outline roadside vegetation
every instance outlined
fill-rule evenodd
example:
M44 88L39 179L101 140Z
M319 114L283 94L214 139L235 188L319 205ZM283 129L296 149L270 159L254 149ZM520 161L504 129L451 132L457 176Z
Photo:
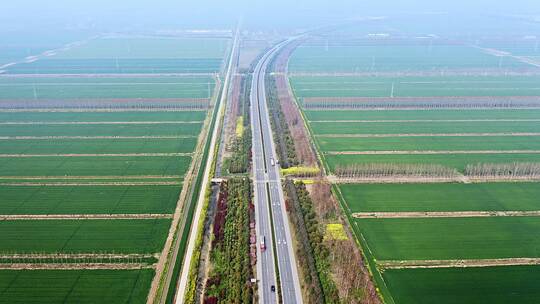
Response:
M233 178L221 184L220 192L218 197L212 232L212 247L210 255L211 267L205 290L204 303L253 303L253 287L250 282L253 275L250 259L250 214L254 211L251 202L251 184L248 178Z
M232 154L228 162L228 171L232 174L236 174L247 173L249 169L249 165L251 161L251 155L252 139L250 121L250 100L251 80L251 76L242 78L239 101L239 105L238 109L241 119L238 119L235 132L236 136L232 140Z

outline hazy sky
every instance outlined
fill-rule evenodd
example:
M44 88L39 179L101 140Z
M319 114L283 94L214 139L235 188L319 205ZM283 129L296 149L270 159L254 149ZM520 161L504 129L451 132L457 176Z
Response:
M27 29L48 26L88 26L120 28L141 27L165 27L169 26L192 27L222 27L234 22L240 15L244 15L247 23L258 23L277 26L285 24L304 24L308 26L326 20L369 15L388 15L401 12L416 12L441 11L459 13L474 13L493 14L504 13L511 14L540 13L540 0L364 0L193 0L67 0L15 0L13 1L1 1L0 8L3 17L0 21L0 26L4 29Z

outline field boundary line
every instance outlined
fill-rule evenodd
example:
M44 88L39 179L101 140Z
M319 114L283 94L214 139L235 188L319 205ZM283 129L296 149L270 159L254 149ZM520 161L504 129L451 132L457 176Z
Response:
M194 153L131 153L115 154L105 153L103 154L0 154L0 158L22 158L45 157L165 157L188 156L192 156Z
M83 269L92 270L126 270L149 269L155 269L155 264L143 263L0 263L0 270L79 270Z
M158 258L160 255L160 253L131 253L127 254L117 253L16 253L10 254L2 253L0 255L0 259L27 259L31 258L40 259L84 259L88 258L111 259L133 259L154 258Z
M390 269L406 269L429 268L456 268L479 267L511 266L530 265L540 265L540 258L502 258L498 259L474 259L452 260L381 260L377 261L377 266L383 270Z
M424 155L447 154L540 154L540 150L469 150L442 150L438 151L434 150L411 150L409 151L340 151L329 151L324 153L331 155Z
M28 182L12 182L4 183L0 182L0 186L148 186L171 185L181 186L184 183L180 181L164 181L162 182L99 182L77 183L62 182L54 183L50 183Z
M30 220L95 220L118 219L132 220L145 219L171 219L173 214L56 214L34 215L20 214L22 215L0 215L0 221Z
M434 211L430 212L358 212L352 213L353 217L358 219L379 218L383 219L390 218L459 218L482 217L517 217L540 216L540 211L447 211Z
M50 113L48 112L69 113L81 113L90 112L105 113L109 112L113 113L120 112L206 112L209 110L206 108L166 108L162 107L154 108L156 107L140 108L131 108L127 107L123 108L119 107L111 108L107 107L87 108L72 108L52 107L48 108L44 107L45 108L24 108L14 109L4 108L0 108L0 113L16 113L35 112Z
M45 140L68 139L80 139L85 140L108 139L179 139L196 138L199 136L185 135L181 135L177 136L0 136L0 140Z
M311 120L310 123L406 123L413 122L411 123L418 122L540 122L540 119L438 119L440 120L434 119L420 119L416 120Z
M331 175L327 176L327 180L331 183L336 185L343 184L388 184L411 183L483 183L506 182L536 182L540 181L540 176L537 177L531 176L466 176L460 174L450 177L433 177L411 176L399 176L377 177L338 177Z
M122 179L179 179L183 177L179 175L167 175L163 176L155 175L143 175L137 176L127 175L125 176L0 176L0 180L67 180L71 179L88 180L102 180L115 179L113 180Z
M51 121L35 121L15 122L11 122L0 122L0 125L143 125L166 124L200 124L204 121L92 121L88 122L66 121L59 122Z
M315 137L322 138L376 138L399 137L483 137L490 136L488 137L507 136L540 136L540 133L534 132L502 132L498 133L410 133L378 134L321 134L315 135Z
M466 183L470 182L468 178L464 176L459 175L450 177L433 177L411 176L397 176L361 178L359 177L351 178L341 177L337 177L333 175L328 175L327 180L332 184L337 184L335 185L344 184L385 184L408 183L449 183L451 182Z
M171 77L177 76L178 77L193 77L198 78L199 75L201 79L202 77L210 77L215 75L215 73L132 73L134 74L126 73L98 73L94 74L88 73L62 74L63 73L57 74L59 73L54 74L53 73L49 74L1 74L0 78L146 78Z

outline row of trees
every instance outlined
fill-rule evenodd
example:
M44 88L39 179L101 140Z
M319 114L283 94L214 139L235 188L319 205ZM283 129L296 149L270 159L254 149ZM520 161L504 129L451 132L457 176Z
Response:
M272 75L267 75L265 79L266 83L266 94L268 103L268 107L270 111L271 121L275 141L277 145L277 150L282 168L286 168L299 165L299 163L293 138L287 124L287 122L281 108L280 102L277 93L277 89L275 79Z
M519 99L509 98L503 99L487 97L485 98L445 98L431 99L385 98L306 98L302 99L303 106L307 109L398 109L403 108L440 109L463 108L467 109L482 108L536 108L540 107L540 99L535 99L525 98Z
M204 299L204 303L253 303L253 290L250 281L253 275L250 260L250 230L249 223L250 216L251 184L248 178L233 178L222 184L221 192L214 223L212 249L210 254L211 270L206 286Z
M409 164L387 163L367 163L365 164L352 164L344 166L337 166L334 171L336 176L344 178L372 178L395 177L429 177L450 178L457 177L459 174L456 169L436 164Z
M232 148L232 155L228 162L228 171L233 174L244 173L248 172L251 160L252 138L250 120L250 100L251 76L241 78L242 80L240 90L241 94L239 100L240 106L236 109L243 117L243 130L241 138L233 137ZM238 115L234 115L235 118Z
M509 177L540 178L540 163L529 163L531 162L520 163L516 162L516 163L507 164L483 163L472 165L467 165L465 169L465 175L473 177Z
M288 204L289 208L292 208L291 219L296 231L296 235L298 239L298 261L303 270L305 281L309 286L305 289L309 292L305 295L309 298L309 303L340 303L338 289L331 276L330 259L329 261L330 252L328 248L324 243L324 226L319 223L309 194L303 183L295 183L291 180L287 180L285 186L286 193L289 199Z

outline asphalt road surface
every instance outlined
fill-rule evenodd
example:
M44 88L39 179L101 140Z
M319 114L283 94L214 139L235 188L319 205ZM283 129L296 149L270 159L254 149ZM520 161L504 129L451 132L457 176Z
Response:
M254 71L251 90L251 121L253 136L253 161L254 193L258 247L257 271L260 303L277 303L278 287L280 290L283 304L302 303L301 293L289 224L286 213L280 173L275 150L266 99L264 76L270 60L281 48L294 39L294 37L275 46L262 56ZM264 238L266 250L261 250L261 242ZM280 286L277 286L277 270L279 274ZM276 290L272 291L270 286L276 286Z

